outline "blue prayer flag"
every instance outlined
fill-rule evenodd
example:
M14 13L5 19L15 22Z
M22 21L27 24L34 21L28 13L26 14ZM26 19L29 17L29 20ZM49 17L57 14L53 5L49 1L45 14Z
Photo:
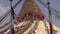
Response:
M16 15L12 6L11 7L11 14L13 18L14 19L15 19L15 15Z

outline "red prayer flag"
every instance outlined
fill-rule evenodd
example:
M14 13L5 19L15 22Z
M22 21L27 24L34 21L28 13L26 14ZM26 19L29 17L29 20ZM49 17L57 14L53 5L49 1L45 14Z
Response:
M30 15L33 13L29 12L27 14L28 16L32 16Z
M22 18L21 20L22 20L26 17L26 13Z
M31 16L31 12L26 13L24 16L23 16L21 20L25 19L27 16Z
M25 19L27 16L32 16L32 12L30 11L28 12L23 16L21 20ZM40 15L36 13L34 13L34 17L35 17L39 18L44 19L44 16Z
M53 24L49 23L50 27L50 34L54 33L53 32L52 25Z
M44 16L40 15L36 13L33 15L38 18L44 19Z
M12 34L16 33L14 32L14 28L12 26L11 33Z

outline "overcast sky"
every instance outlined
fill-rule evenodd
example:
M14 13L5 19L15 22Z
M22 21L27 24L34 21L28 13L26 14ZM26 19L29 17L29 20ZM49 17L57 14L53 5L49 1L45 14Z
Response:
M2 16L10 7L10 5L9 2L10 4L9 0L0 0L0 16ZM50 4L50 6L59 11L60 11L60 3L59 5L60 1L60 0L49 0ZM41 6L41 2L40 4L37 0L35 0L37 4L44 14L48 17L48 12L47 8L45 8L42 4ZM23 0L18 6L14 9L16 14L18 14L21 9L24 2ZM60 28L60 20L54 18L54 15L52 20L54 21L52 23L56 26ZM13 0L13 6L17 1L19 0ZM47 0L41 0L45 3L47 3ZM4 23L8 20L6 18L6 21Z

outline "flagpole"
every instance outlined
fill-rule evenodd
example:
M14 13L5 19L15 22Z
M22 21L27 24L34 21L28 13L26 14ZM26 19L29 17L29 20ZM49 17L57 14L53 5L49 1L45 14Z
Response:
M12 29L12 8L10 12L11 12L11 18L10 16L11 24L11 31ZM12 0L10 0L10 7L12 7ZM12 34L12 32L10 33Z
M48 9L49 13L49 20L50 30L50 34L53 34L53 32L52 29L53 31L52 24L52 17L50 8L50 4L49 0L47 0Z

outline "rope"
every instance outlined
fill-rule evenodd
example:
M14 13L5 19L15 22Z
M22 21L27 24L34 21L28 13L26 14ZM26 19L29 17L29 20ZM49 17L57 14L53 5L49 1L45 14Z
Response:
M44 7L48 8L48 5L40 0L37 1L40 2ZM60 15L60 12L50 6L50 9L56 11L54 12L58 12ZM53 12L53 11L52 10L52 12Z
M10 13L0 22L0 26L6 19L9 19L6 17L10 17Z
M7 12L0 17L0 22L10 13L11 9L10 8ZM17 6L22 0L19 0L13 7L14 10Z
M48 9L49 13L49 22L50 30L50 34L53 34L53 30L52 32L53 28L51 22L52 24L52 16L50 8L50 4L49 0L47 0Z

